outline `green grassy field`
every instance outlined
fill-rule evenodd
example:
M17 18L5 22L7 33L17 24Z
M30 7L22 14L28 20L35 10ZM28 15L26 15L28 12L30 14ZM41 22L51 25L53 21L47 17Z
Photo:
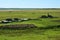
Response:
M34 29L28 29L24 30L0 30L0 40L60 40L60 29L50 29L46 30L42 29L44 30Z
M54 25L60 24L59 22L52 22L52 20L60 20L60 15L60 10L27 10L29 11L26 10L24 11L0 11L0 20L3 20L7 18L13 18L11 19L16 18L38 18L40 20L33 20L21 22L17 22L9 23L6 25L10 24L20 24L24 23L25 24L29 24L27 23L31 24L31 23L36 25L39 26ZM38 17L41 17L43 15L48 15L46 14L51 13L49 14L55 17L59 17L59 18L51 18L53 19L48 18L44 19ZM0 25L4 25L6 24L0 24Z
M14 22L6 24L0 24L0 27L2 25L6 25L19 24L34 24L38 27L42 27L51 26L60 25L60 21L57 21L55 22L51 20L60 20L60 10L26 10L24 11L0 11L0 21L5 19L8 18L13 18L11 19L16 18L38 18L38 20L32 20L20 22ZM42 29L43 30L37 29L33 29L19 30L1 30L0 28L0 40L60 40L60 28L55 28L57 29L50 29L46 30ZM52 16L57 17L59 18L39 18L43 15L47 15L49 12Z
M40 17L40 16L45 14L46 16L48 12L49 13L54 16L60 17L60 10L26 10L24 11L10 11L12 12L8 11L0 11L0 19L1 17L0 21L1 19L10 18L8 17L13 18L17 17L20 18L26 18L24 17L29 18L36 18Z

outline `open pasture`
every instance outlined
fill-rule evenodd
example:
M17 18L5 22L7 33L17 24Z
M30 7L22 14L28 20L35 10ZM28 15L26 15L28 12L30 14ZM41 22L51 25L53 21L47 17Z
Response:
M5 24L0 23L0 26L9 25L22 24L33 24L39 28L26 29L21 30L7 29L3 29L5 30L1 29L0 30L0 40L60 40L60 26L59 28L47 29L38 29L42 27L45 28L43 27L48 27L53 26L51 27L55 26L60 25L60 10L21 10L23 11L19 10L17 11L13 11L9 10L11 11L7 11L3 10L5 11L0 11L0 21L5 20L7 18L12 18L10 19L16 18L20 18L18 19L23 18L29 18L36 19L38 20L33 20L23 21L13 22ZM43 15L47 15L48 13L54 17L58 17L56 18L39 18Z

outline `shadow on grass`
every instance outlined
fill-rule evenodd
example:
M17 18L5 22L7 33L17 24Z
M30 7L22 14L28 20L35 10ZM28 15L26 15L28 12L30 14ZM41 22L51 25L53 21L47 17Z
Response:
M51 29L60 28L60 25L54 25L56 26L51 26L41 27L37 28L40 29L43 30L41 29L46 30Z

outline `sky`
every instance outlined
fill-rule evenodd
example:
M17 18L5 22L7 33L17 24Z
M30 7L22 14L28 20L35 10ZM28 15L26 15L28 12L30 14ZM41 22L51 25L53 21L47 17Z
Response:
M0 0L0 8L60 8L60 0Z

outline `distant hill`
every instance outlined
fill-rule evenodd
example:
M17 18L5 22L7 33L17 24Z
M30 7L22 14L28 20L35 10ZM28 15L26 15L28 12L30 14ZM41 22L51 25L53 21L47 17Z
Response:
M0 8L0 10L60 10L60 8Z

